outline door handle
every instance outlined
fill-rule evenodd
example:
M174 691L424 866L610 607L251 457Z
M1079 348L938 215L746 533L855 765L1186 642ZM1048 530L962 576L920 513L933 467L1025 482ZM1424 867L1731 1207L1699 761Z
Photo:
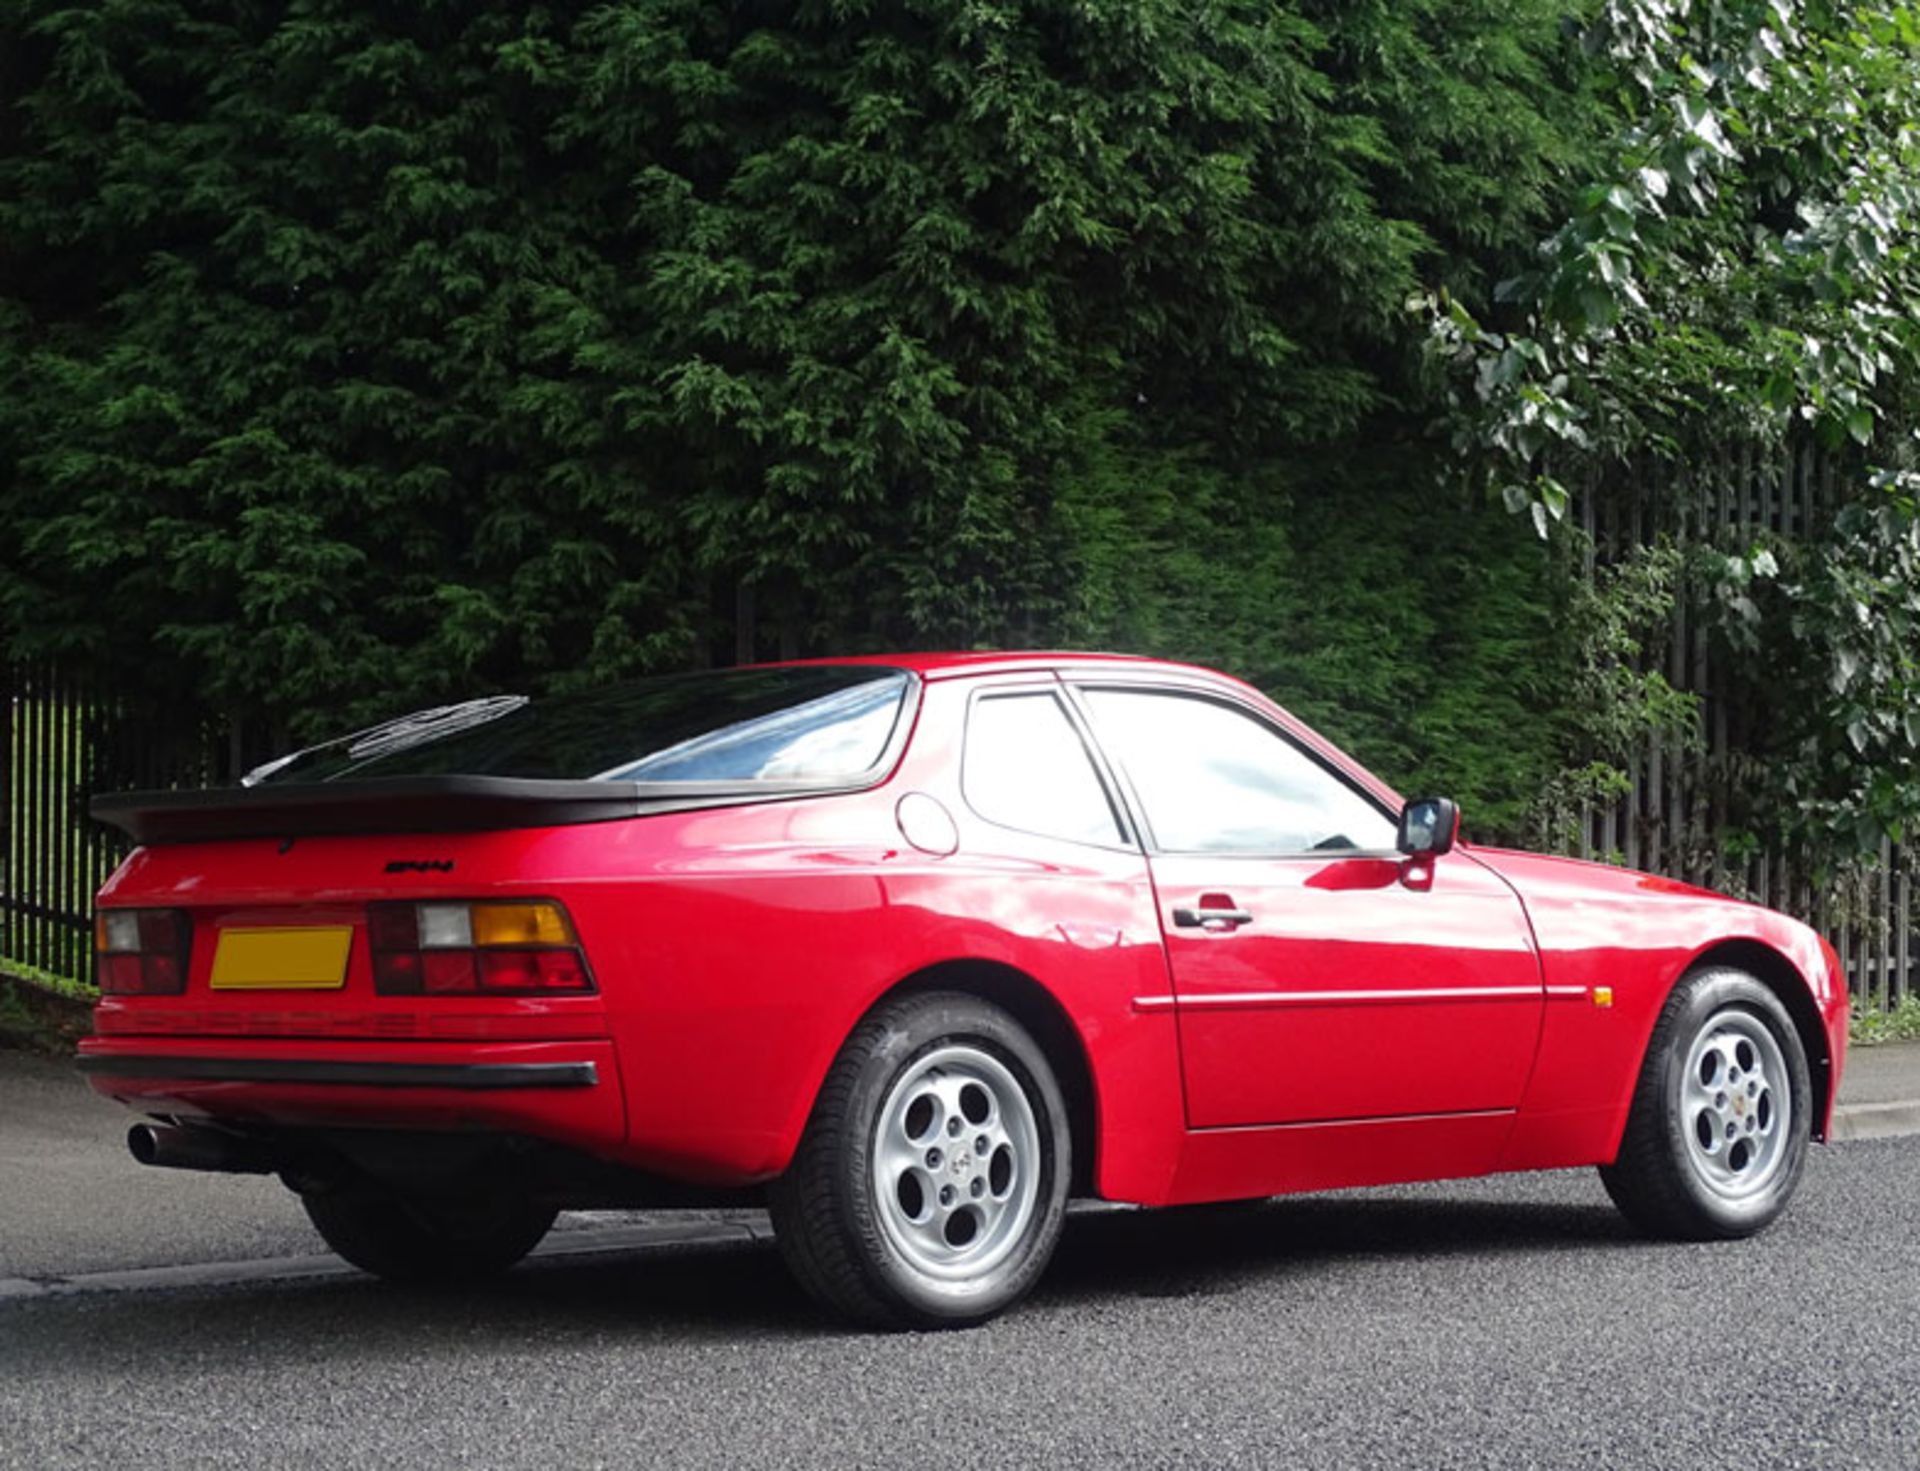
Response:
M1253 915L1247 910L1229 907L1174 907L1172 914L1176 928L1202 928L1215 931L1233 930L1252 921Z

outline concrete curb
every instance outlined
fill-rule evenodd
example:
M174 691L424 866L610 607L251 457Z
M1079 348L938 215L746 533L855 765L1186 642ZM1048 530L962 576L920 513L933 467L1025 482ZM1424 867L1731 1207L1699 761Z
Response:
M1831 1142L1892 1138L1920 1134L1920 1100L1902 1100L1885 1102L1839 1105L1834 1112L1830 1137Z
M361 1277L366 1275L329 1253L306 1256L83 1273L54 1277L0 1278L0 1302L82 1294L280 1283ZM745 1246L772 1240L771 1229L762 1224L708 1219L607 1228L559 1230L530 1255L528 1263L723 1245Z
M357 1278L366 1275L328 1252L302 1256L131 1269L116 1269L56 1276L0 1277L0 1302L100 1293L292 1283ZM690 1248L771 1246L775 1235L763 1212L735 1210L623 1225L584 1224L560 1227L532 1252L521 1270L548 1262L607 1256L657 1255ZM1068 1214L1077 1217L1132 1211L1136 1207L1096 1201L1074 1201ZM581 1213L589 1223L598 1213Z

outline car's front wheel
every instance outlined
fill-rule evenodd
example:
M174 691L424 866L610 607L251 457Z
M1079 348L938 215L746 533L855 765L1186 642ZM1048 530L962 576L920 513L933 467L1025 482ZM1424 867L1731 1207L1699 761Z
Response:
M330 1248L352 1264L388 1280L412 1283L457 1283L502 1273L523 1258L546 1235L557 1213L554 1209L514 1196L419 1200L372 1189L336 1189L302 1195L308 1216Z
M1755 978L1739 970L1715 966L1690 974L1675 988L1655 1025L1616 1162L1600 1171L1605 1188L1626 1217L1648 1234L1695 1240L1746 1236L1765 1227L1787 1206L1804 1168L1813 1108L1808 1063L1797 1030L1778 998Z
M1070 1134L1062 1093L1042 1050L1008 1012L974 996L940 991L906 997L881 1007L855 1030L829 1074L795 1158L770 1191L769 1204L781 1250L797 1279L817 1299L859 1321L890 1327L960 1326L983 1321L1021 1299L1042 1273L1062 1230L1070 1169Z

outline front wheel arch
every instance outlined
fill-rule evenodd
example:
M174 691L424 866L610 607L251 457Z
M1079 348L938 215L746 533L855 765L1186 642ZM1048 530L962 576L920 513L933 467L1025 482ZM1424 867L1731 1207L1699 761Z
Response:
M1696 956L1674 983L1676 987L1697 971L1708 968L1726 967L1744 971L1772 991L1794 1024L1811 1074L1813 1138L1824 1139L1832 1101L1833 1063L1824 1023L1807 978L1783 953L1760 941L1738 938L1718 944Z
M1749 1236L1777 1219L1795 1193L1810 1142L1811 1077L1793 1018L1767 985L1749 972L1725 965L1693 966L1663 1001L1636 1080L1624 1134L1612 1161L1599 1167L1601 1181L1621 1212L1646 1235L1681 1240L1711 1240Z

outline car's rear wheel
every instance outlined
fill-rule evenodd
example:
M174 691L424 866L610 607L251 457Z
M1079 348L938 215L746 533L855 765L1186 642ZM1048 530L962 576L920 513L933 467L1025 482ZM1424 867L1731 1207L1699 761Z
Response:
M769 1203L780 1247L796 1278L817 1299L860 1322L893 1327L961 1326L986 1320L1024 1297L1044 1270L1062 1229L1070 1170L1070 1132L1062 1093L1043 1052L1010 1013L968 994L941 992L910 996L883 1006L856 1029L829 1074L791 1167L771 1188Z
M1599 1172L1609 1194L1628 1219L1648 1234L1694 1240L1746 1236L1766 1226L1786 1207L1804 1168L1812 1115L1810 1075L1798 1032L1778 998L1755 978L1739 970L1715 966L1692 973L1675 988L1655 1025L1617 1160Z
M503 1272L523 1258L545 1236L558 1212L514 1195L424 1200L371 1189L339 1189L303 1195L305 1211L329 1247L351 1264L393 1282L444 1283L467 1281Z

